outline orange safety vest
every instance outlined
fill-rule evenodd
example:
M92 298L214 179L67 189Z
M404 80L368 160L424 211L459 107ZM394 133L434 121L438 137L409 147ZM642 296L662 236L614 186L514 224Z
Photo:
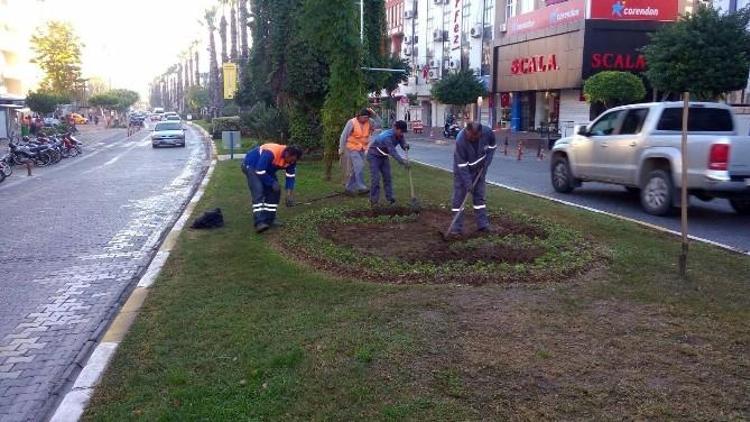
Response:
M290 165L283 159L283 153L287 147L284 145L273 143L268 143L261 146L260 149L261 153L265 151L269 151L273 154L273 158L272 163L277 168L286 168Z
M346 145L349 150L354 151L363 151L367 149L369 142L369 137L371 132L371 128L369 120L364 124L360 124L356 118L352 118L352 132L347 141Z

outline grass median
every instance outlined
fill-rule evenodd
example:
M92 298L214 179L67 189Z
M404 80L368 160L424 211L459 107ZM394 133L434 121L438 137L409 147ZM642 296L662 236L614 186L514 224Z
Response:
M689 281L676 277L677 239L636 225L497 188L489 188L488 206L553 222L579 232L607 253L592 270L564 281L526 284L442 285L402 285L367 282L312 269L283 247L283 232L258 237L252 230L247 189L236 161L219 163L197 211L221 206L228 224L220 230L183 232L133 328L121 346L85 414L85 420L375 420L650 419L654 418L743 419L750 413L750 297L750 259L700 244L692 244ZM414 171L419 199L439 206L448 204L451 174L418 166ZM318 197L339 189L337 183L324 181L320 163L302 163L298 169L298 199ZM281 211L280 218L291 221L308 212L328 207L367 206L366 198L332 199ZM395 170L397 199L408 201L405 172Z
M234 153L237 154L244 154L246 151L255 146L258 145L258 140L246 136L242 136L240 140L240 145L236 147ZM230 149L224 146L223 142L219 139L220 140L214 140L216 147L218 155L230 155ZM193 123L201 127L205 130L210 134L211 132L211 123L207 122L202 119L194 120Z

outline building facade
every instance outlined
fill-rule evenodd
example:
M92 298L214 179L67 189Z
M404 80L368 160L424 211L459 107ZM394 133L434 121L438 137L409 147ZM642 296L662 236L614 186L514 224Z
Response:
M22 5L18 1L10 0L0 0L0 94L24 95L29 86L24 86L24 65L28 60L24 57L23 47L27 44L19 32L18 23L15 18L18 14Z
M747 87L744 90L732 92L728 94L726 99L729 104L746 106L750 106L750 74L749 74ZM712 5L716 8L728 12L734 12L750 5L750 0L714 0Z
M399 98L397 110L397 118L413 121L420 120L427 127L442 126L451 112L451 108L434 100L431 95L432 84L450 72L456 72L461 69L470 69L489 83L492 64L492 39L494 32L495 10L496 0L396 0L387 2L387 9L402 10L401 14L387 13L389 31L393 50L410 63L412 71L408 81L393 93ZM484 101L484 117L489 116L489 101Z
M692 0L498 0L494 38L492 92L497 99L493 115L493 124L516 131L560 130L566 136L576 124L587 123L598 110L593 110L583 97L582 88L584 80L601 71L614 70L640 73L646 70L647 64L643 55L639 50L649 42L648 34L677 19L681 13L692 10Z

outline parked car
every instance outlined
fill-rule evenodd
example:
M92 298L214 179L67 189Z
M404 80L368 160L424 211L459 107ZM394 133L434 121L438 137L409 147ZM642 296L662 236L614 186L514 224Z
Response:
M43 119L44 123L44 125L48 127L52 127L60 125L60 120L54 117L47 117Z
M185 130L180 122L172 121L164 121L156 124L151 135L152 147L155 148L162 146L174 146L185 147Z
M639 193L643 209L650 214L663 215L670 213L674 207L679 206L681 181L681 144L682 102L667 102L628 105L611 109L603 113L591 124L577 128L573 136L560 139L556 142L551 155L551 181L555 191L569 193L584 182L595 181L622 185L629 191ZM736 213L750 216L750 137L737 134L737 123L730 107L723 104L694 102L689 107L687 160L688 164L688 193L704 202L717 198L727 198Z
M81 115L77 113L71 113L70 117L72 118L76 125L84 124L88 124L88 119Z

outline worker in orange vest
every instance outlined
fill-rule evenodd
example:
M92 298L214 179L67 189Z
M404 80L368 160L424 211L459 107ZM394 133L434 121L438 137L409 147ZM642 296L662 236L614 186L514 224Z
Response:
M365 194L369 192L364 180L365 156L369 143L369 139L375 129L381 129L381 121L376 115L372 109L362 109L355 118L349 120L343 130L340 139L339 153L342 158L342 164L344 168L345 176L345 185L346 193L351 195L358 194Z

